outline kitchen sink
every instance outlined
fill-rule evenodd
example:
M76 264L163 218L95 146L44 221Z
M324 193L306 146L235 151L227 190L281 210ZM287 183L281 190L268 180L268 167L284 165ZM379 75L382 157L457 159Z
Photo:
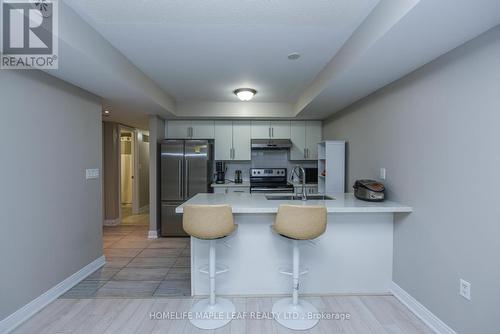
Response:
M298 195L291 195L273 196L271 195L266 197L267 200L302 200L302 196ZM335 200L335 198L327 195L307 195L306 200Z

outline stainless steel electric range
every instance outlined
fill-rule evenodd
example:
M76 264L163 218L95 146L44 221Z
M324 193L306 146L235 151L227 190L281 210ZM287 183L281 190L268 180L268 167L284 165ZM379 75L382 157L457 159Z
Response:
M287 168L250 168L250 193L293 193L294 189L293 185L289 184L287 178Z

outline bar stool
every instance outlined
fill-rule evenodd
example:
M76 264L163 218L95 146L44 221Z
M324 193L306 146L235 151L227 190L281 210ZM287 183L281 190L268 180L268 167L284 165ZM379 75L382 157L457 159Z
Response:
M318 206L280 205L277 215L275 223L272 227L273 230L282 236L292 240L293 246L293 268L291 272L293 279L293 287L292 298L283 298L274 303L272 310L273 314L277 314L276 321L287 328L295 330L304 330L312 328L318 323L319 319L308 317L309 313L317 313L318 311L312 304L299 298L299 276L308 271L299 269L299 241L304 240L310 240L318 237L326 231L327 213L326 207Z
M227 205L188 205L184 207L183 216L183 227L186 232L193 237L204 240L209 240L209 259L208 270L199 270L202 272L208 273L210 285L209 298L201 300L191 307L191 311L194 316L189 320L193 325L201 329L215 329L224 326L232 320L230 314L236 311L234 305L230 300L223 298L215 297L215 275L226 271L228 269L216 270L216 259L215 248L216 240L226 237L233 233L236 228L233 219L231 207ZM206 314L211 317L205 318ZM203 317L196 317L197 314Z

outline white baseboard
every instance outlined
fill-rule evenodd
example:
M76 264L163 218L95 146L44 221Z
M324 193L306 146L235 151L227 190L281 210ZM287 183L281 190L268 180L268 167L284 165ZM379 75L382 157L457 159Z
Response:
M105 257L101 256L75 273L30 302L7 317L0 321L0 333L7 333L13 330L60 296L80 282L93 272L101 267L105 264Z
M154 230L150 230L148 233L148 239L158 239L158 231Z
M116 226L120 224L121 223L121 219L119 218L115 219L109 220L104 220L103 225L106 226Z
M421 304L413 297L400 287L396 283L392 282L391 287L391 291L394 296L409 309L436 333L439 334L457 334L457 333Z

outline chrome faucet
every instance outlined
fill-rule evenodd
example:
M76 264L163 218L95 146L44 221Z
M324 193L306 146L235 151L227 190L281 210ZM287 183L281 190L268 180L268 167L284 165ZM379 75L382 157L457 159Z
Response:
M302 176L302 200L305 201L307 200L305 183L305 179L306 179L305 175L305 171L303 167L299 165L296 165L293 169L291 174L292 178L294 174L297 174L300 178L300 174L298 174L296 170L299 169L300 172Z

